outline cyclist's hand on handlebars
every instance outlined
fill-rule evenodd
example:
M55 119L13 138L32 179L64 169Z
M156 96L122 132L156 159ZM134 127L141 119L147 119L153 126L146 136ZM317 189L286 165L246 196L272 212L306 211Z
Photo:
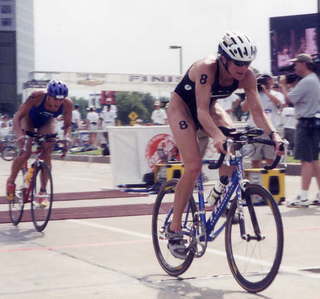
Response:
M279 134L280 133L274 132L272 135L272 139L275 143L275 151L277 156L281 156L284 155L284 141Z
M67 154L70 142L68 139L63 139L65 140L62 140L63 147L62 151L61 158L64 158L66 155Z
M226 139L227 139L225 135L221 133L217 133L213 138L213 142L214 146L216 149L218 153L222 153L226 154L227 153L224 147L225 142L226 144Z

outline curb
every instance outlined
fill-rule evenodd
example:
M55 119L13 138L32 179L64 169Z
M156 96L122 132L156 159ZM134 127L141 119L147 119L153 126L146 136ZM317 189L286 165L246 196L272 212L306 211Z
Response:
M103 156L85 155L67 155L66 157L62 158L61 159L60 155L54 154L52 156L53 159L58 160L71 161L78 162L82 162L101 163L110 163L110 156Z

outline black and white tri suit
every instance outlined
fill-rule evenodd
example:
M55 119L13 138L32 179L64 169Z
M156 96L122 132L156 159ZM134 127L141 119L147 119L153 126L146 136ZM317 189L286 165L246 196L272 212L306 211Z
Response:
M189 69L185 75L176 87L175 91L183 100L188 106L193 119L195 124L197 128L202 128L197 116L197 110L195 90L195 82L191 81L189 77ZM225 98L229 96L237 89L239 85L239 81L234 79L233 83L228 86L221 86L219 83L219 64L217 64L217 68L216 70L214 82L211 87L210 106L214 102L219 99Z

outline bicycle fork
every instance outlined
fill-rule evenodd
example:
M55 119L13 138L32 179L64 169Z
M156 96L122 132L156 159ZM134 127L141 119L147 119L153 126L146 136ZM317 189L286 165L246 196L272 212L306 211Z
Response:
M237 213L239 213L239 222L240 234L242 239L248 242L252 240L260 241L265 239L265 236L262 235L260 229L253 204L250 195L245 196L245 190L246 189L242 188L238 190L237 195ZM245 222L243 208L243 204L245 201L249 212L250 218L255 235L251 235L247 233L246 232ZM244 185L245 184L241 184L241 186Z

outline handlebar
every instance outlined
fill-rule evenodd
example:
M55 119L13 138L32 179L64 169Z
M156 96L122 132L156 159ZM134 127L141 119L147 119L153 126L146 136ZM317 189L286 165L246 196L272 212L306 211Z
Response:
M248 144L259 143L268 145L275 146L275 142L268 139L256 138L265 132L259 128L253 128L247 127L242 131L238 131L231 129L228 131L222 130L225 135L230 139L224 144L224 149L227 150L227 143L238 143L243 144L247 143ZM219 159L215 162L209 162L208 169L216 169L220 168L224 160L226 155L224 153L220 153ZM274 169L278 164L280 162L281 156L277 155L271 165L264 166L264 169L269 170ZM281 143L279 149L284 152L286 141Z
M46 141L49 141L55 138L56 138L57 134L56 133L52 134L40 134L37 132L29 131L25 131L25 134L24 139L26 140L29 138L34 138L37 144L39 145ZM27 144L25 141L23 147L21 150L23 152L25 152L27 149Z
M52 139L57 137L57 133L49 134L39 134L38 132L26 131L26 136L33 138L37 139L35 140L39 140L43 139L47 141L47 140Z
M215 162L213 161L209 162L208 168L211 169L216 169L220 168L220 167L222 164L226 155L224 153L220 153L219 159ZM224 143L223 147L225 148L223 149L227 151L227 143Z

